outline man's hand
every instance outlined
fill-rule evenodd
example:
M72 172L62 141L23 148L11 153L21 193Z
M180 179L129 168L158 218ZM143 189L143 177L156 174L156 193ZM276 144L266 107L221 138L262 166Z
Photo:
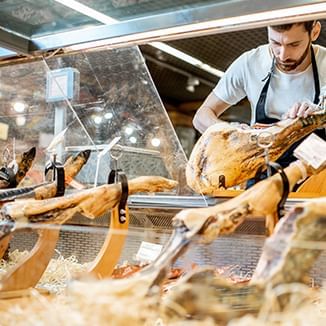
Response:
M282 118L285 119L289 118L292 119L299 117L301 117L305 118L310 115L319 110L318 106L310 102L306 101L302 102L298 102L293 105L288 112L283 115Z
M239 128L245 130L250 130L251 128L248 124L237 122L230 122L230 125L235 126L237 128Z

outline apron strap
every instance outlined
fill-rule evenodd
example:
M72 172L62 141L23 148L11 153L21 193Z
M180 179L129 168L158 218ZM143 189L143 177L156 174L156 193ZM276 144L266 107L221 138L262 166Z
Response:
M315 95L313 103L315 104L319 104L320 88L319 78L318 71L315 56L314 51L312 45L311 48L311 59L313 74L315 91Z
M261 123L265 122L265 121L267 117L265 111L265 110L267 95L268 90L272 75L274 73L275 65L275 57L273 56L272 64L270 70L268 74L262 81L262 82L266 81L263 87L258 100L255 111L256 111L256 122L261 122Z
M256 115L256 122L265 123L272 123L280 120L279 119L269 118L266 114L265 110L267 94L270 83L271 78L274 72L275 66L275 57L273 57L272 65L270 71L266 77L262 80L263 82L266 80L261 92L255 109ZM312 46L310 47L311 55L311 61L313 74L315 93L313 104L318 104L319 100L320 90L318 71L314 51Z

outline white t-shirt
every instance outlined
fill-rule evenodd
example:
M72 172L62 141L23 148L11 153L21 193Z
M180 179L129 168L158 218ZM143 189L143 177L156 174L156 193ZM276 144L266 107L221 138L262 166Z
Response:
M229 104L234 105L246 96L251 104L251 124L255 123L255 108L262 89L266 81L262 81L271 69L272 59L268 43L244 53L232 63L216 86L213 91L220 99ZM284 73L275 66L275 71L271 79L267 94L265 110L268 117L281 119L281 116L289 110L295 102L309 101L313 101L315 93L312 65L310 64L305 71L294 74ZM319 77L320 88L326 85L326 48L317 45L313 45Z

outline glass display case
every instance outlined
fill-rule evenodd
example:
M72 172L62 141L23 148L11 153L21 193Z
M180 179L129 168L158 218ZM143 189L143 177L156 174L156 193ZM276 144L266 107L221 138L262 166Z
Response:
M129 178L145 175L158 175L171 178L179 181L178 194L187 194L184 178L186 158L165 110L156 91L139 50L135 48L109 50L104 48L96 51L82 51L76 54L48 57L30 62L0 67L1 81L0 85L1 99L1 147L12 149L14 139L16 153L35 145L37 149L36 165L33 169L34 174L42 175L43 167L50 154L55 152L60 161L80 150L91 149L93 154L78 178L84 183L90 185L106 183L113 157L117 159L118 167L124 171ZM48 147L56 134L65 133L58 145ZM33 183L40 182L43 176L39 176L37 180L29 180Z
M72 278L73 272L87 271L88 267L78 265L96 260L109 236L125 236L125 246L119 249L118 264L139 262L139 249L145 241L165 247L174 229L173 218L181 209L212 206L224 202L226 198L207 198L191 191L185 183L186 156L159 96L140 52L135 44L168 39L262 26L270 22L307 19L313 17L325 17L321 1L190 1L79 1L79 10L68 8L63 1L5 1L1 5L0 42L6 49L0 51L4 59L0 64L0 146L0 164L4 165L15 158L31 147L36 147L36 159L22 186L45 182L44 170L47 161L55 156L57 160L63 162L70 156L84 150L92 151L89 160L75 179L83 188L90 190L107 183L111 168L118 168L125 172L129 180L142 176L156 175L178 181L178 186L167 193L133 195L128 198L130 220L123 232L107 228L114 216L112 210L97 218L88 219L79 211L64 225L38 224L14 233L8 250L14 262L14 252L26 250L33 253L44 232L53 233L53 250L58 261L64 257L72 257L70 262L77 265L71 270L65 265L52 264L47 270L46 276L38 285L38 289L62 290ZM191 243L185 256L177 260L173 266L189 272L196 266L212 265L245 282L251 277L260 256L265 237L265 226L263 218L247 219L233 235L220 237L208 246L195 241ZM319 285L325 278L325 254L323 253L312 271L311 278ZM59 287L49 285L53 268L65 272L63 277L57 272ZM288 207L302 201L289 199L287 203ZM18 53L26 57L6 60ZM77 190L69 190L70 194L80 193ZM106 45L100 43L90 44L94 41L103 41ZM95 18L89 14L103 14ZM295 8L308 10L295 12ZM281 10L290 9L286 14ZM269 19L264 13L270 13Z

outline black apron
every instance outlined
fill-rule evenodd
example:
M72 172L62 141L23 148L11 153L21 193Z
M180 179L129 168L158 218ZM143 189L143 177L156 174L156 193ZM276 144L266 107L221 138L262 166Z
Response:
M263 87L255 109L256 113L256 123L272 124L280 120L268 117L265 111L265 107L268 89L272 75L273 75L275 67L275 58L273 58L271 70L267 76L261 81L266 81ZM320 89L319 79L317 66L313 49L311 45L311 61L313 73L315 93L313 104L318 104L319 101ZM297 159L293 155L294 150L308 135L302 139L291 146L277 161L282 167L285 167ZM316 130L313 132L326 141L326 135L325 128L318 130Z

